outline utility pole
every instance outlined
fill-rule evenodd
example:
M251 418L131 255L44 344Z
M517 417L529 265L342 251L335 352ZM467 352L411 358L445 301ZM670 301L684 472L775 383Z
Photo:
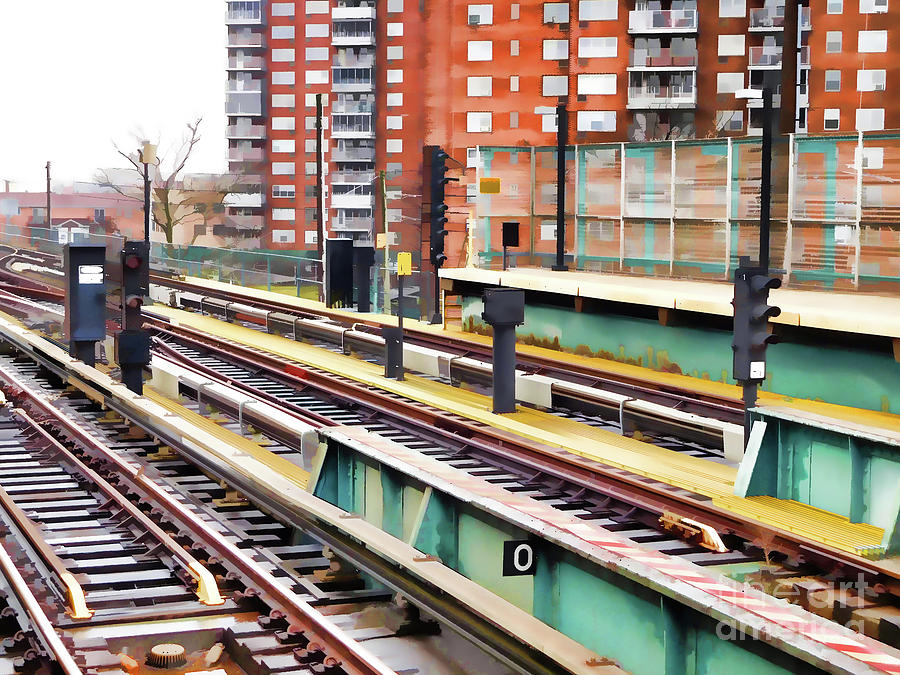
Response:
M317 254L319 261L318 271L316 276L319 288L319 298L321 302L325 302L325 264L324 241L325 237L324 214L324 187L323 164L323 94L316 94L316 160L317 194L316 204L317 218Z
M767 86L762 89L762 118L763 128L761 154L761 176L759 250L759 264L762 274L768 274L770 253L770 233L771 193L772 184L771 173L773 133L774 114L773 107L773 91L771 87Z
M46 166L46 200L47 222L48 231L52 229L51 210L51 178L50 171L51 165L50 161L47 161ZM8 190L8 181L7 183L7 192Z
M566 230L565 217L566 183L565 175L566 169L566 149L568 142L568 112L564 103L560 103L557 107L557 206L556 251L556 263L551 268L556 271L568 271L565 262L565 244Z
M387 209L386 202L387 198L386 187L386 174L383 168L379 173L377 180L379 190L381 198L381 213L385 238L384 243L383 291L383 306L382 313L391 314L390 270L390 236L389 227L387 219Z

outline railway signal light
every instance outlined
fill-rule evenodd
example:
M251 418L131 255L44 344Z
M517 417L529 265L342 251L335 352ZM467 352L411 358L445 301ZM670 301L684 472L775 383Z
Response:
M440 268L447 260L445 253L445 239L448 233L445 227L448 220L445 214L449 208L445 202L446 198L445 186L448 182L458 180L458 179L445 176L449 169L447 162L449 155L438 146L431 146L425 150L431 155L425 159L429 167L429 189L428 202L429 206L430 246L430 259L435 268Z
M761 267L751 267L745 264L746 259L742 259L742 264L736 271L735 277L734 314L734 336L732 347L734 352L733 371L734 379L746 383L758 383L764 381L766 376L766 365L765 352L768 345L778 341L778 337L768 332L768 320L781 314L780 308L768 304L770 290L779 288L781 284L780 278L769 276Z
M120 255L122 271L121 286L122 331L116 335L116 358L121 370L123 383L132 391L142 394L143 376L143 369L150 361L150 338L148 333L142 329L141 307L145 296L149 295L149 244L144 241L126 241Z

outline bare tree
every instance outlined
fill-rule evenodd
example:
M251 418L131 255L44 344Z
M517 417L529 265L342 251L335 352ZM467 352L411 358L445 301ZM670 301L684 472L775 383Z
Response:
M198 213L206 225L209 214L222 205L227 195L232 192L238 181L232 177L225 177L202 190L185 189L183 182L183 173L186 165L201 137L198 131L203 119L199 117L186 125L186 130L179 144L171 152L171 160L165 155L160 155L155 165L151 168L150 177L153 196L152 220L163 233L168 244L173 244L175 230L186 219ZM102 187L110 188L124 197L143 202L143 166L138 152L126 153L118 144L114 143L114 148L129 164L127 169L129 178L133 175L135 180L116 181L109 170L99 170L95 181ZM132 134L137 142L142 140L142 134ZM190 241L197 239L195 233Z

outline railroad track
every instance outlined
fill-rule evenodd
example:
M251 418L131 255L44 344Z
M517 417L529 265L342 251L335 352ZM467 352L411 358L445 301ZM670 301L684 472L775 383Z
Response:
M450 653L488 674L516 671L477 648L385 586L376 583L331 549L253 504L129 423L74 392L60 393L54 378L28 360L0 357L0 382L16 404L0 422L0 515L8 527L0 555L10 557L7 579L18 569L27 572L17 585L23 596L33 595L32 611L20 613L23 624L9 625L11 659L30 658L34 665L70 663L68 674L123 669L155 663L152 647L173 641L185 651L174 667L222 668L230 672L340 673L441 672ZM274 444L271 449L290 457L293 450ZM179 621L190 618L192 630L178 629ZM372 653L386 653L388 666ZM91 640L79 638L92 627Z

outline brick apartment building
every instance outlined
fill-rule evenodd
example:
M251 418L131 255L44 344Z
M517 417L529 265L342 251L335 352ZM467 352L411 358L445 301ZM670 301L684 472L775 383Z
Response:
M251 229L263 225L262 248L316 249L316 94L324 94L324 204L328 236L346 236L370 242L385 218L405 249L419 246L422 145L439 144L463 165L474 166L478 145L554 145L555 117L535 110L565 103L569 112L569 143L600 143L750 135L761 132L759 102L736 98L738 89L773 87L783 130L801 133L850 132L900 127L900 106L887 104L889 49L896 37L899 8L884 0L574 0L563 2L463 2L456 0L297 0L290 1L228 0L228 127L231 169L242 171L261 186L258 194L245 196L232 214ZM380 202L382 170L386 201Z

